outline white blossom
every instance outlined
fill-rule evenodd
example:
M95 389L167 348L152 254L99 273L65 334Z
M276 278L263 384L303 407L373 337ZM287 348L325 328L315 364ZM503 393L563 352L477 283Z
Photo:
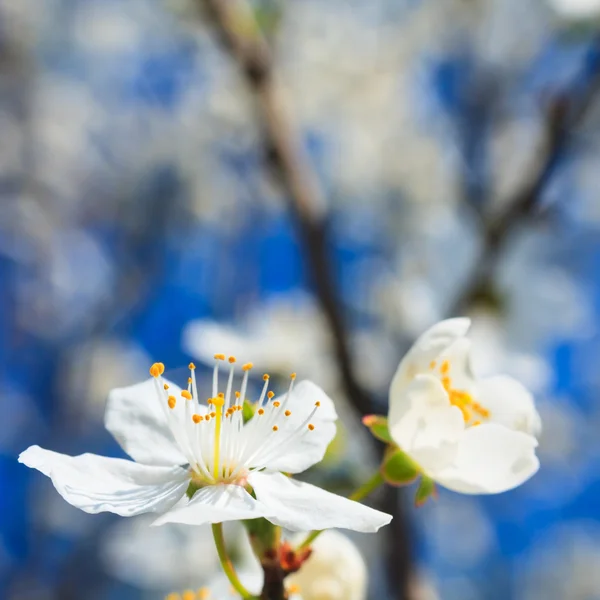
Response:
M470 319L458 318L440 322L424 333L415 343L401 362L391 384L390 395L389 425L391 436L398 445L420 468L424 474L445 487L459 492L475 494L502 492L514 488L529 479L540 467L535 452L541 423L531 395L518 381L506 376L495 376L478 380L473 376L470 366L470 342L465 336L470 325Z
M194 367L191 363L188 388L182 390L162 377L165 365L155 362L150 371L153 377L142 384L113 390L109 396L104 424L123 448L137 462L88 454L73 457L32 446L20 455L19 461L50 476L55 487L66 501L88 513L112 512L126 517L144 513L158 513L155 525L172 522L194 525L263 517L275 524L293 531L339 527L365 532L375 531L390 521L391 516L281 474L301 472L321 460L335 433L337 415L332 401L319 387L306 380L295 386L294 373L287 393L278 399L268 389L270 376L264 375L264 385L252 418L244 423L242 399L245 399L251 363L244 364L241 391L233 393L235 358L229 357L230 367L224 392L219 392L219 366L226 356L215 355L212 394L206 405L199 402Z

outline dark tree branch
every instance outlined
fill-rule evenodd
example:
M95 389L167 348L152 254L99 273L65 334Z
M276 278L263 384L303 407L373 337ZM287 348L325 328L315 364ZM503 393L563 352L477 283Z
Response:
M493 277L498 259L507 240L516 225L535 216L541 197L555 171L557 165L572 141L572 132L580 126L594 105L600 89L600 37L594 41L591 60L589 57L582 69L587 80L579 93L571 96L559 95L550 102L546 114L544 135L538 159L529 176L516 191L512 197L501 204L506 207L501 214L492 216L483 221L483 245L480 258L474 272L448 311L448 315L456 315L463 312L485 293Z
M271 51L257 25L250 8L243 0L203 0L203 4L224 45L236 60L254 96L263 129L266 152L272 171L285 191L304 247L316 295L331 330L336 359L345 393L352 404L362 416L373 412L373 403L358 381L352 362L349 342L342 309L335 287L335 279L329 256L324 197L318 180L305 153L304 147L287 110L288 103L274 73ZM411 568L411 555L407 522L397 490L391 489L387 491L386 509L394 516L391 527L386 528L389 563L389 578L394 590L394 596L399 600L408 600Z

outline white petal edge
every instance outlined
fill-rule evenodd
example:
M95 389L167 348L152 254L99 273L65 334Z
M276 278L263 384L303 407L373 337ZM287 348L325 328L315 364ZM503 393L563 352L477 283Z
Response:
M522 484L534 475L539 468L539 461L535 454L537 440L533 437L521 432L511 430L500 425L492 424L485 424L467 429L459 443L455 461L451 467L428 474L444 487L461 493L472 494L494 494L510 490Z
M251 472L247 480L252 486L258 500L265 505L269 515L267 519L273 523L293 531L306 531L316 529L342 528L362 532L375 532L391 521L392 516L361 504L326 491L316 486L289 478L279 473L259 472Z
M418 338L401 361L391 383L390 392L390 398L400 393L402 388L408 385L417 374L426 372L430 363L455 342L466 335L471 323L470 318L460 317L441 321L430 328Z
M509 376L500 375L479 380L476 384L475 397L480 404L490 411L490 421L507 427L514 430L530 434L537 438L541 433L542 426L540 416L536 409L533 396L521 383Z
M276 435L282 439L281 445L271 445L265 449L266 453L256 457L255 466L266 467L270 470L292 473L300 473L323 459L328 446L335 436L337 415L333 400L318 386L308 380L304 380L295 385L285 408L291 411L291 415L278 421L279 430ZM317 401L320 405L309 422L314 425L314 430L308 430L308 424L303 424L314 408ZM289 443L285 441L287 436L299 429L303 425L302 429L291 438ZM278 398L284 409L285 396Z
M105 426L127 454L137 462L148 465L163 466L183 465L188 462L175 441L167 423L166 410L166 398L164 402L165 406L161 406L162 399L158 396L154 377L141 383L123 388L112 389L109 395L105 415ZM181 388L169 381L163 379L169 386L169 393L180 399ZM176 405L185 406L182 398Z
M184 495L189 483L189 476L186 470L176 467L167 467L140 465L132 461L89 454L70 456L43 449L38 446L32 446L20 454L19 461L29 467L34 468L51 478L55 488L66 501L87 513L111 512L123 516L132 516L149 512L162 512L170 508Z
M265 516L267 511L263 505L252 497L243 487L237 485L223 484L218 484L203 488L196 492L191 500L185 504L181 503L176 507L157 518L151 525L162 525L168 523L179 523L193 525L257 518Z

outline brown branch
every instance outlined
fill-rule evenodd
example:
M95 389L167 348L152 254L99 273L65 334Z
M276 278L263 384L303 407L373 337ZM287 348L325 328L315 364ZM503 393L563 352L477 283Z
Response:
M345 393L352 404L362 416L373 412L373 403L358 381L352 362L348 335L334 283L335 279L329 257L324 195L288 112L283 89L276 80L270 48L259 29L250 8L244 0L201 0L222 41L236 60L254 96L264 132L264 141L271 168L286 193L305 251L316 295L331 330L336 359ZM388 573L397 600L408 600L411 569L411 555L408 531L409 527L397 490L391 489L387 492L386 508L394 517L391 526L386 529L388 552L390 557Z
M501 204L507 208L500 215L496 215L483 222L483 248L474 272L448 311L449 316L462 313L486 293L493 277L498 259L505 244L516 225L535 216L540 199L550 180L557 164L572 141L572 132L578 128L589 113L600 91L600 71L595 73L579 96L572 99L559 95L550 102L545 119L545 131L539 157L530 175L510 199ZM594 43L600 46L600 39Z

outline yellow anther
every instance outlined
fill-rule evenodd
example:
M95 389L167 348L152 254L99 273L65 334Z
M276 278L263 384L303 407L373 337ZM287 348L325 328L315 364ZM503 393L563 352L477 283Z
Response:
M182 600L196 600L196 593L191 590L187 590L183 592L182 596Z
M477 420L473 422L472 426L476 426L481 425L481 421Z
M169 396L168 399L168 404L169 408L174 409L176 405L176 398L173 396Z
M191 384L192 382L192 378L190 377L188 377L188 384Z
M213 398L212 400L212 404L215 406L219 406L220 407L224 405L225 403L225 401L223 397L219 396L217 398Z
M239 399L241 395L242 394L238 391L235 392L235 397Z
M286 410L284 414L285 414L286 417L289 417L291 415L291 411L290 410Z
M213 412L210 413L210 416L213 418L215 418L217 413L213 411Z
M208 600L210 595L210 591L207 587L203 587L197 590L197 592L198 600Z
M232 364L236 362L236 358L234 356L230 356L228 359L229 363Z
M278 431L278 427L277 425L273 425L272 429L274 432Z
M258 415L263 415L264 413L264 409L261 408L257 411Z
M266 381L267 381L271 378L270 377L268 374L264 374L263 376L263 380Z
M169 389L169 385L165 383L163 386L163 388L164 390L168 390Z
M164 365L162 365L162 372L161 369L161 364L163 363L155 363L150 367L149 371L152 376L156 378L156 377L160 376L163 371L164 373Z
M249 362L250 363L246 363L242 366L242 370L244 371L248 371L252 369L253 367L253 363Z
M315 406L318 407L322 406L321 405L320 401L316 401L318 402L315 402Z
M182 390L181 395L183 397L188 400L192 400L192 396L190 392L186 390Z
M225 355L223 354L215 354L214 357L215 360L225 360Z
M181 598L180 594L176 593L169 593L165 598L165 600L181 600Z
M308 424L308 429L311 431L313 431L315 428L314 424L310 423L312 424Z
M203 416L198 414L194 414L192 417L193 422L196 424L197 424L204 420Z
M281 403L279 401L275 401L273 404L274 407L277 408L279 407Z
M224 394L223 392L219 392L217 395L218 397L223 398L224 398Z
M459 407L460 411L461 410L465 423L466 423L471 420L471 414L467 409L463 407Z
M293 380L295 380L297 376L298 375L294 372L295 373L291 373L290 378Z
M205 421L208 421L206 422L210 421L211 417L211 414L207 414L205 417Z
M192 362L190 363L189 363L188 367L190 370L194 370L196 367L194 363Z
M269 391L267 394L267 397L270 399L272 399L274 396L275 395L273 391Z
M450 366L450 364L448 360L444 360L441 366L440 367L440 372L444 375L445 375L449 372Z
M451 387L451 381L450 377L444 376L446 377L442 377L441 382L445 390L446 388L447 392Z
M296 584L290 584L286 589L289 594L300 594L301 590L300 586Z
M431 370L435 369L436 365L436 361L434 360L429 363L429 367Z

